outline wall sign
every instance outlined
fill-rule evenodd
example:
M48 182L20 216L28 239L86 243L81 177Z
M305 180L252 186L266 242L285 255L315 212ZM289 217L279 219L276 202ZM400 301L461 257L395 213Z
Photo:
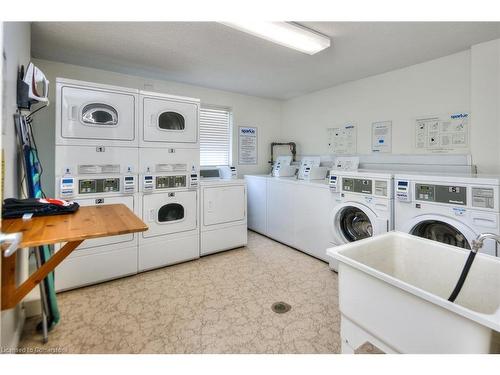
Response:
M415 147L417 150L433 152L443 152L467 149L469 146L469 129L470 113L455 113L443 116L427 117L417 118L415 125Z
M330 152L336 154L352 154L356 153L357 149L356 124L349 123L342 126L327 129L328 137L328 147Z
M372 123L372 152L377 152L388 153L392 152L392 121L385 121L381 122L376 122Z
M257 127L239 127L238 138L238 165L256 165L258 162L258 151L257 147L258 143Z

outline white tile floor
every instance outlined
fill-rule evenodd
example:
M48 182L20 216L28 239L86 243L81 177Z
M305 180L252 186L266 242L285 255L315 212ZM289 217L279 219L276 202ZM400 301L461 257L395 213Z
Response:
M340 347L337 277L325 263L253 232L249 232L249 242L247 247L208 256L198 260L176 265L121 279L59 294L61 321L50 334L49 343L42 347L49 350L56 348L65 353L339 353ZM21 343L22 347L41 347L41 338L34 328L38 320L33 318L27 321ZM275 301L285 301L293 307L287 314L276 314L270 308Z

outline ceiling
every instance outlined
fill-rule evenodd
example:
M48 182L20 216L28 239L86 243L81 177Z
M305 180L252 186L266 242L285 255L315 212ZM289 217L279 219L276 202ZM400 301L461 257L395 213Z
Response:
M152 78L174 81L268 98L286 99L339 84L437 58L468 49L472 45L485 41L500 38L500 22L435 22L299 22L305 26L332 37L332 47L311 56L281 46L214 22L34 22L32 26L32 57L58 61Z

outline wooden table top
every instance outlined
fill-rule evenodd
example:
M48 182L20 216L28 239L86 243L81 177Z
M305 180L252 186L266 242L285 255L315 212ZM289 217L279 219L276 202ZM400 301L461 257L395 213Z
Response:
M32 247L57 243L74 241L139 232L147 231L148 227L128 207L122 204L111 204L107 205L88 206L80 207L77 212L70 214L34 217L28 220L23 220L22 218L12 219L6 219L2 221L2 231L5 233L23 232L23 236L22 241L18 248Z

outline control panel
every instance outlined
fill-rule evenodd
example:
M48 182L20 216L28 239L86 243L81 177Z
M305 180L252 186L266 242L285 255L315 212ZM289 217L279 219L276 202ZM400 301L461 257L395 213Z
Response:
M338 182L339 180L337 176L335 175L330 175L329 182L330 191L334 193L340 192L340 189L337 187L339 186Z
M474 207L483 208L494 209L494 188L472 187L472 206Z
M435 193L436 195L435 187L434 185L420 184L417 183L415 186L415 199L432 202L435 201Z
M407 180L396 180L395 184L396 188L395 196L397 200L405 202L409 202L411 201L410 182Z
M82 179L78 181L79 189L79 194L88 194L103 193L120 192L120 178L99 178L97 179Z
M198 187L198 174L193 170L190 175L190 186L191 188L195 188Z
M423 201L432 202L451 204L458 205L467 205L467 189L466 187L451 185L436 185L415 183L415 199Z
M155 188L158 189L164 189L179 188L186 187L186 175L171 175L169 176L156 176L155 181Z
M142 192L146 193L150 193L157 190L162 191L162 190L194 188L198 188L198 181L199 177L195 170L188 174L172 174L164 175L166 174L144 175L142 177Z
M142 191L146 193L151 192L153 191L154 187L154 179L152 175L144 175L142 181Z
M222 166L224 167L219 167L219 169L220 177L224 179L236 179L237 177L237 172L236 167L232 166Z
M384 180L375 180L374 183L374 195L376 196L387 197L389 191L388 182Z
M123 192L129 194L131 194L135 192L136 188L136 180L135 176L125 176L123 179Z
M60 196L63 198L69 198L74 196L75 192L75 179L72 177L62 177L60 181Z
M342 191L347 192L352 192L366 194L372 194L372 179L362 179L352 178L342 177Z

